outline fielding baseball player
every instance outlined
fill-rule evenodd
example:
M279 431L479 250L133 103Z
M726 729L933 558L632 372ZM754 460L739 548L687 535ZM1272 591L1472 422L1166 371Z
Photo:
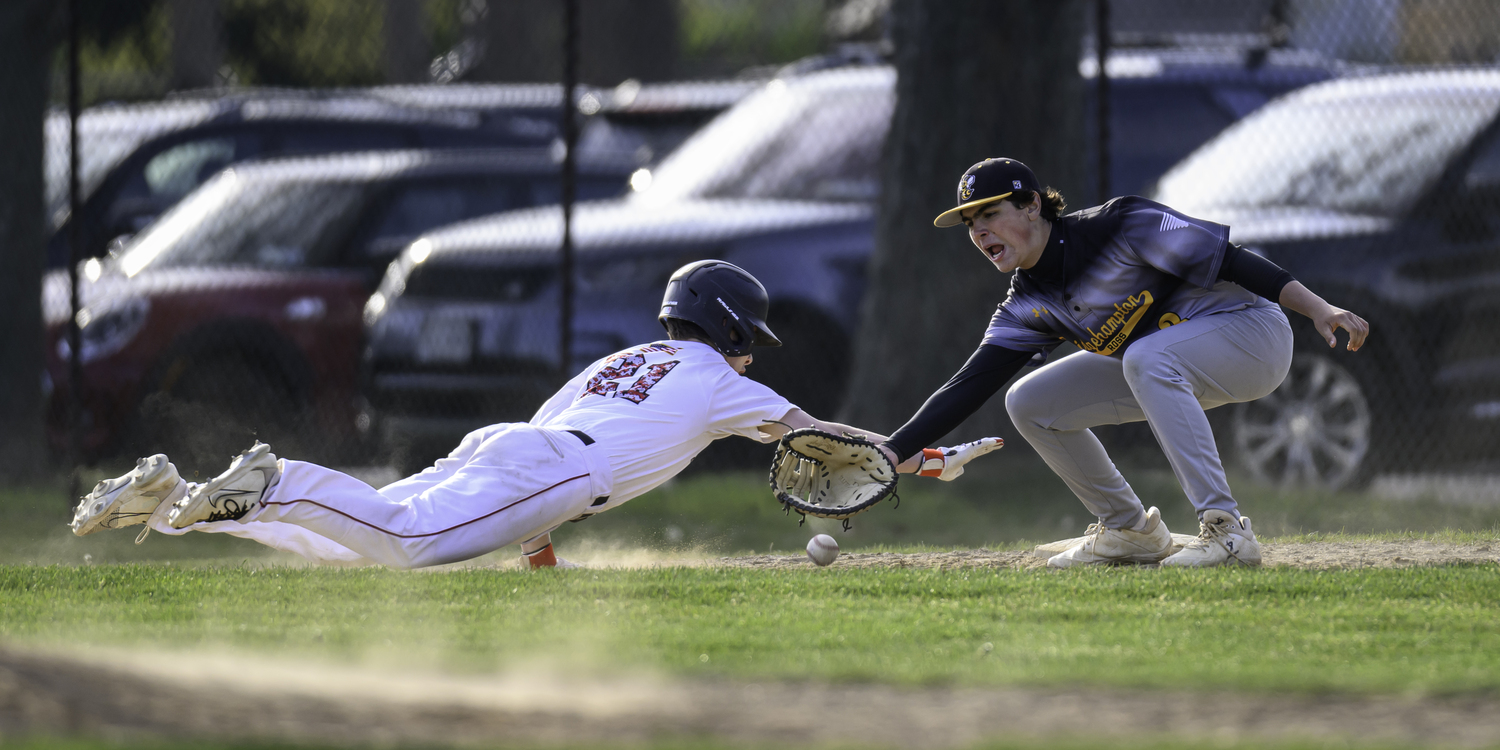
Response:
M526 423L495 424L468 434L451 454L424 471L378 490L343 473L311 463L279 459L260 443L234 459L226 472L205 484L187 484L163 454L141 459L131 473L101 483L79 503L72 526L77 535L138 524L172 535L192 530L234 534L320 562L373 561L396 568L413 568L467 560L518 542L531 567L559 566L549 535L560 525L615 508L672 478L714 440L735 434L769 443L795 428L814 427L835 433L861 433L877 443L885 437L814 419L765 386L742 376L752 361L752 346L780 346L766 323L769 302L765 289L747 271L712 259L685 265L670 278L659 317L671 337L604 357L569 381ZM897 469L951 479L961 474L965 463L1000 446L1000 439L987 439L906 462Z
M1260 549L1248 519L1241 516L1228 486L1205 409L1258 399L1274 391L1289 371L1293 332L1277 302L1308 317L1332 348L1338 327L1348 332L1348 351L1361 348L1369 325L1354 313L1331 306L1276 265L1229 242L1229 227L1183 215L1164 205L1131 195L1061 217L1065 202L1055 189L1042 189L1030 169L1017 160L992 157L970 167L959 180L958 205L936 217L936 227L967 225L972 242L1001 273L1017 272L976 353L885 445L898 462L955 428L1034 357L1068 341L1083 350L1046 365L1020 379L1008 392L1005 406L1019 431L1097 519L1081 542L1048 559L1052 567L1130 561L1189 567L1260 563ZM1200 519L1200 535L1172 555L1172 537L1156 508L1146 509L1088 428L1143 420L1149 424Z

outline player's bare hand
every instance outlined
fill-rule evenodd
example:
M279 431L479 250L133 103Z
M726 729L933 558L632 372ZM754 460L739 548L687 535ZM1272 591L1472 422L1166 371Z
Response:
M966 464L976 458L1003 447L1004 443L1002 438L988 437L953 447L942 447L924 452L925 456L919 473L924 476L932 476L944 481L951 481L962 475Z
M1318 332L1328 343L1329 347L1335 347L1338 342L1334 332L1340 328L1344 329L1348 336L1347 350L1352 352L1360 349L1369 333L1369 323L1352 312L1329 305L1324 313L1314 318L1314 323Z

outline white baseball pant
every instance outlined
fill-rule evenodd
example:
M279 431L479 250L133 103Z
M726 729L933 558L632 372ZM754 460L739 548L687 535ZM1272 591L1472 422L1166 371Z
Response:
M561 428L540 428L522 423L496 424L470 433L450 455L422 472L379 489L336 470L305 462L284 460L280 478L264 495L258 507L239 520L194 524L188 530L234 534L320 562L350 561L363 558L396 568L416 568L470 559L551 531L566 521L583 515L609 495L612 480L607 458L596 444L586 445L580 436ZM166 525L159 511L149 524L167 533L184 533Z

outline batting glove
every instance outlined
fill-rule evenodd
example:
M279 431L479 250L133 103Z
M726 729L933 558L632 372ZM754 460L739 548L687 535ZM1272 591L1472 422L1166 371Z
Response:
M964 466L973 459L1003 447L1004 440L995 436L966 443L950 448L923 449L923 458L918 473L921 476L935 477L943 481L951 481L964 474Z

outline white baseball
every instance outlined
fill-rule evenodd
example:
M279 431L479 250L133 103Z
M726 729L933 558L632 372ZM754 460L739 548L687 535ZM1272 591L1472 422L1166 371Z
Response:
M807 545L806 549L809 559L819 566L826 566L832 563L839 556L839 548L835 539L828 534L818 534L811 539Z

